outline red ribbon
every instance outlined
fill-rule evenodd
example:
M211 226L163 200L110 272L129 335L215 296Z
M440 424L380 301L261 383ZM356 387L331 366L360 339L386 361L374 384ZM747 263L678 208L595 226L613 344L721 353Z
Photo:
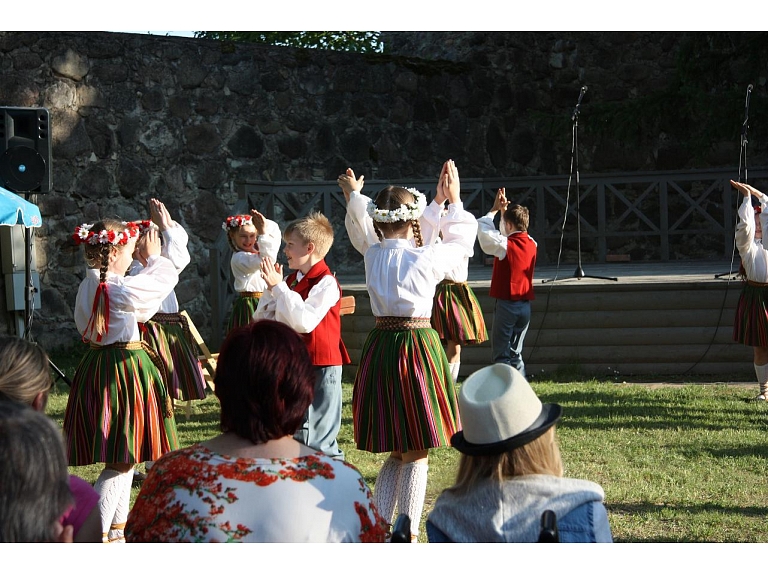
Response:
M95 326L95 317L98 307L99 300L102 293L105 300L105 330L104 334L97 334L96 341L98 343L102 341L104 335L108 335L109 325L109 304L108 287L105 282L100 282L98 286L94 299L91 316L82 337L82 340L85 344L92 340L86 334L91 334Z

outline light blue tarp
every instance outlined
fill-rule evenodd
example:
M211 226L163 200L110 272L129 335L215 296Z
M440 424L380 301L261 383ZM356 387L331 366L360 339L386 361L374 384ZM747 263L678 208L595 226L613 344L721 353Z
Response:
M41 227L42 220L39 208L34 204L24 199L20 196L12 192L0 187L0 225L22 225L26 227Z

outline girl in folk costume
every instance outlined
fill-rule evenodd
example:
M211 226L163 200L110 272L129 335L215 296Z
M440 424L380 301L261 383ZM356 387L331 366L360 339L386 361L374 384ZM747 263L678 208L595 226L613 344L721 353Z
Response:
M89 268L78 290L75 308L75 321L84 341L90 344L75 373L64 418L69 464L77 466L102 462L106 464L94 486L98 493L103 541L124 541L123 528L128 515L134 464L153 459L179 447L171 402L164 379L165 366L161 358L141 340L139 325L152 317L177 283L178 275L171 261L161 256L160 239L157 230L148 230L145 248L147 266L135 276L126 276L139 235L139 227L135 224L106 219L93 225L84 224L75 229L74 240L85 247L85 257Z
M426 490L429 449L449 444L450 436L460 428L455 392L444 350L430 322L435 287L462 258L472 253L477 224L473 216L464 210L461 202L458 170L450 159L443 166L437 188L436 202L450 202L447 215L438 221L443 243L423 245L419 220L426 206L425 196L416 190L393 186L385 187L373 201L360 194L363 178L356 180L351 169L337 179L348 201L346 227L352 244L364 253L366 281L376 325L364 344L353 390L354 436L358 449L376 453L392 452L377 477L374 501L383 518L391 523L396 506L410 517L412 541L417 537Z
M746 280L737 305L733 335L735 341L753 347L754 367L759 385L759 394L753 399L764 402L768 397L768 254L762 242L762 231L768 224L768 197L751 186L731 180L731 185L743 195L743 200L738 209L739 221L736 227L736 244L741 260L740 271ZM751 199L752 194L760 200L760 206L753 209Z
M167 369L169 391L173 399L182 400L206 399L205 391L206 385L203 372L198 360L194 342L186 318L179 313L179 305L175 292L171 291L167 298L161 303L159 311L145 324L142 333L143 338L165 361ZM184 228L172 219L165 205L154 197L150 202L151 221L157 228L162 238L161 255L171 261L179 274L188 265L191 260L187 247L188 235ZM133 261L128 273L132 276L141 272L147 265L147 260L143 253L143 249L147 236L142 232L133 255Z
M228 323L228 331L236 327L249 324L257 308L260 297L267 286L261 275L261 264L263 256L275 261L281 242L281 233L277 223L266 218L256 210L251 210L251 215L243 214L228 217L222 226L228 235L228 240L234 252L231 259L231 269L234 280L234 288L237 294Z
M487 329L479 302L474 292L467 282L468 276L469 256L464 256L461 260L436 287L431 321L433 327L437 332L444 344L453 382L457 383L460 367L462 346L480 344L488 340ZM439 218L447 213L442 204L432 201L425 211L420 221L423 237L427 245L441 241L439 233Z

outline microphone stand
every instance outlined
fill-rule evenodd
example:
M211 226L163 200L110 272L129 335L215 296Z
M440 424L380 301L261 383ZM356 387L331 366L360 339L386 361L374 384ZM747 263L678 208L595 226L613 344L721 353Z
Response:
M750 96L754 86L750 83L747 88L745 103L744 122L743 120L740 142L741 143L740 152L738 174L738 181L741 183L747 183L747 177L748 175L746 161L746 154L748 139L747 140L748 122L748 115ZM738 273L731 270L728 272L714 275L716 279L726 276L736 275ZM742 167L743 169L743 177L742 174ZM738 201L737 203L737 210L738 208Z
M578 258L577 267L571 278L554 278L547 280L543 280L542 283L554 282L566 279L580 279L584 278L599 279L614 281L619 281L614 277L610 277L596 276L585 274L582 267L581 242L580 209L579 177L578 162L578 120L582 99L587 90L587 86L582 86L577 103L572 115L572 131L573 135L572 158L572 165L575 158L576 188L576 211L577 233L577 252ZM567 218L568 205L566 205L566 216Z

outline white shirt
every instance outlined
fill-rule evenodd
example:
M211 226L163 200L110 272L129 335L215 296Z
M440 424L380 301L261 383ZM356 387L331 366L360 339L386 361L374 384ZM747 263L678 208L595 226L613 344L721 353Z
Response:
M481 248L484 253L491 255L501 260L505 259L507 255L508 236L517 233L523 233L519 231L508 232L504 220L503 215L500 219L499 230L496 230L493 222L495 214L489 212L478 220L478 233L477 237ZM535 240L530 239L536 244Z
M187 246L188 242L188 235L184 228L174 221L174 227L169 228L162 232L162 236L164 241L161 250L161 255L169 259L173 264L179 274L190 263L191 259ZM175 291L171 291L167 298L162 302L160 307L159 312L164 313L179 313L179 306ZM144 268L139 260L134 260L128 270L128 275L134 276Z
M750 196L745 196L738 209L739 221L736 227L736 244L748 280L763 283L768 283L768 252L760 241L755 241L754 209L751 204ZM768 196L763 195L760 197L761 209L760 220L763 233L768 232Z
M332 276L328 275L323 277L310 291L306 300L302 300L301 295L291 289L284 281L265 291L259 301L258 307L253 316L253 320L264 319L272 319L287 324L299 333L310 333L316 328L329 311L339 300L341 296L337 280ZM304 276L303 272L297 271L296 281L300 281Z
M421 229L422 237L425 245L441 243L440 232L440 219L444 214L443 205L437 203L433 200L427 207L419 220ZM445 279L455 282L461 283L466 282L468 278L469 256L465 256L458 261L453 269L446 273Z
M442 243L415 247L411 240L401 239L386 239L380 242L374 231L372 237L369 231L373 229L372 221L366 210L369 199L358 192L352 192L348 203L345 224L353 245L364 254L367 286L374 316L415 317L429 318L432 313L432 305L436 285L465 257L471 257L478 224L472 215L464 210L461 202L449 205L448 213L439 220L439 230L443 237Z
M140 341L138 323L147 321L158 311L162 302L173 290L178 280L178 273L169 259L158 255L149 256L147 267L132 276L121 276L107 271L106 278L109 300L109 314L107 320L109 327L109 333L104 335L101 342L96 342L96 334L88 334L94 344L107 345L117 342ZM95 296L99 283L100 274L98 269L88 269L85 276L78 289L74 313L74 317L77 328L82 335L85 330L91 317Z
M257 241L259 248L259 253L255 253L239 251L233 253L231 260L231 269L234 280L234 291L239 292L263 292L267 290L267 286L260 274L260 268L263 254L275 261L281 244L281 234L278 224L266 218L264 234L258 236Z

